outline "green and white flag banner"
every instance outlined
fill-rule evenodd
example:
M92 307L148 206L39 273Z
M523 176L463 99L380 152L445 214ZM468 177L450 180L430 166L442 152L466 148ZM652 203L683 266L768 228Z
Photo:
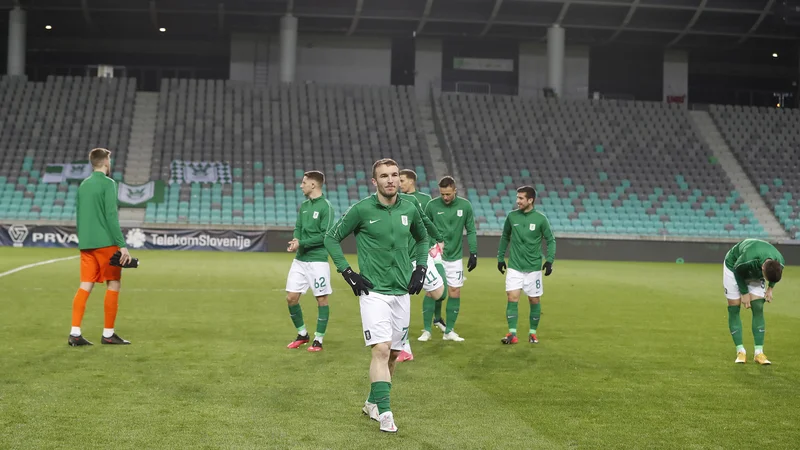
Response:
M87 161L72 161L74 162L63 164L48 164L45 169L42 178L42 183L60 183L66 181L81 181L89 177L93 171L91 164Z
M216 183L231 184L232 180L230 164L225 162L199 161L183 161L177 160L171 162L171 173L169 181L170 184L183 183Z
M160 203L164 201L164 182L160 181L153 181L139 185L133 185L121 182L118 185L118 202L121 207L144 207L149 203Z

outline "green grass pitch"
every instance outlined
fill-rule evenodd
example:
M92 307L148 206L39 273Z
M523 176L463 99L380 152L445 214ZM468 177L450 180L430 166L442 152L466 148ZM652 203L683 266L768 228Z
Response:
M797 267L787 267L773 303L766 306L767 334L765 350L774 365L764 368L753 363L749 310L742 313L749 363L736 366L721 283L722 265L664 264L558 261L546 281L538 344L500 345L506 331L504 283L493 259L482 259L462 290L461 314L456 329L467 341L461 343L443 342L437 329L431 342L416 342L421 326L421 295L412 299L411 339L416 360L399 364L391 393L399 434L385 435L359 411L368 393L368 350L364 348L357 301L335 272L330 321L323 353L284 348L296 333L288 316L283 290L292 255L136 251L143 267L125 272L117 325L118 333L134 343L125 347L101 346L103 287L98 286L89 301L82 330L95 345L86 349L67 347L72 297L78 285L78 260L61 261L0 277L0 448L403 448L416 449L527 448L795 448L800 440L800 340L800 284ZM35 262L78 254L73 250L1 248L0 272ZM312 331L316 321L316 303L308 293L301 301L307 325ZM528 305L520 305L520 338L527 332Z

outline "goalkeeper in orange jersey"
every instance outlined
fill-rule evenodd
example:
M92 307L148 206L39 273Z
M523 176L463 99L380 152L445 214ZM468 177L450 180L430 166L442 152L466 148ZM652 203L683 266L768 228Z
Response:
M77 212L77 230L80 253L80 286L73 300L72 317L72 326L68 341L69 346L93 345L81 335L81 325L87 301L95 283L107 283L104 305L104 327L102 337L102 344L131 344L126 340L121 338L115 333L114 326L118 308L118 301L122 267L138 267L138 261L130 256L119 224L117 204L117 186L115 181L107 176L110 174L110 150L97 148L90 151L89 158L93 168L93 173L81 183L78 191L76 204Z

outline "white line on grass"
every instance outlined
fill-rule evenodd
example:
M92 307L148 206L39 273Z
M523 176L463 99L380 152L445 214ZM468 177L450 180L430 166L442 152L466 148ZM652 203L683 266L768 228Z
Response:
M79 255L68 257L48 260L30 264L18 267L8 271L0 273L0 278L20 271L39 266L67 260L75 259L79 257Z

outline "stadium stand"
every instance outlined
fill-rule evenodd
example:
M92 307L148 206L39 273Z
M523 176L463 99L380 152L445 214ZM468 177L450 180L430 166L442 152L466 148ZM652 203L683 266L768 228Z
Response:
M406 87L380 86L349 86L304 84L263 86L219 80L170 79L162 84L154 149L151 178L169 180L171 161L230 161L233 176L231 184L173 184L168 187L165 203L147 206L145 220L149 223L167 223L267 225L290 226L295 224L297 207L303 198L297 187L305 170L318 169L327 172L326 194L339 215L355 201L368 195L372 190L369 168L376 159L391 156L403 167L415 168L423 184L432 170L413 89Z
M733 106L715 106L710 107L710 112L719 130L748 176L759 189L762 196L792 238L800 240L800 158L800 110Z
M501 230L505 214L514 207L515 187L528 183L538 190L540 209L547 214L554 229L564 232L627 235L664 235L698 237L766 237L765 231L734 189L723 170L717 165L696 134L687 112L679 106L652 102L534 99L518 97L444 93L440 98L444 127L477 218L479 230Z
M136 80L123 78L106 79L89 77L48 77L45 82L29 82L23 77L4 77L0 78L0 219L22 220L73 220L75 215L74 200L77 184L63 181L59 183L41 183L47 165L86 160L88 152L93 147L101 146L114 149L114 178L121 179L128 148Z

